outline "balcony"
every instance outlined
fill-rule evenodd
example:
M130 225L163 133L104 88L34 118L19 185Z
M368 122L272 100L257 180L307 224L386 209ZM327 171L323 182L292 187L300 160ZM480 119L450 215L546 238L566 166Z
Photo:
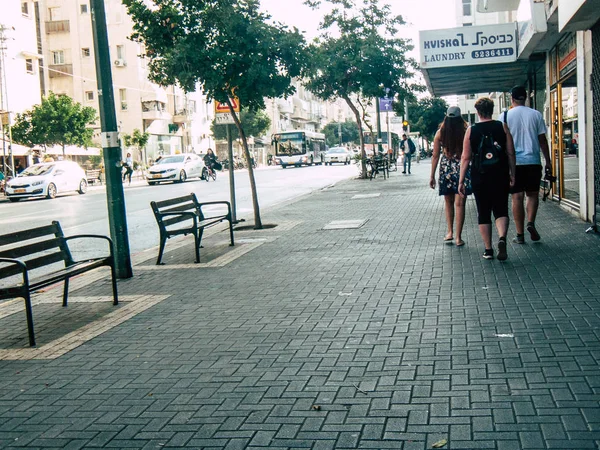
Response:
M171 116L166 110L164 103L157 101L142 101L142 119L151 121L158 120L170 120Z
M177 110L173 116L173 123L180 123L178 124L186 123L189 121L189 117L188 112L185 108L181 110Z
M58 20L56 21L46 21L45 25L46 33L47 34L67 32L70 32L70 24L69 20Z
M73 73L73 64L52 64L48 66L49 78L58 78L67 76L71 76Z
M305 121L309 121L310 119L310 113L306 110L301 107L295 106L291 115L291 119L296 120Z

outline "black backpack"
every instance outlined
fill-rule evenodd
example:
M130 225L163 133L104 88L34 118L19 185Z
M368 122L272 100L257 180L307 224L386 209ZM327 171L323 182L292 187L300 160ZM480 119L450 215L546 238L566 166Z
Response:
M484 174L496 170L500 163L504 152L501 146L495 140L492 133L483 133L475 156L474 161L480 173Z

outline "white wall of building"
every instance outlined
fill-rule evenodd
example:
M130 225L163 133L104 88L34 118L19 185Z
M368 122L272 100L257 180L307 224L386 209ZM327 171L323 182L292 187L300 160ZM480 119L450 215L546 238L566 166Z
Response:
M3 34L5 39L4 43L0 42L0 47L4 46L2 74L4 78L0 78L0 82L6 83L1 91L3 97L0 102L0 110L4 109L14 113L21 113L30 108L41 101L41 93L38 62L38 56L35 22L34 5L32 1L10 0L2 0L0 19L0 25L5 28Z

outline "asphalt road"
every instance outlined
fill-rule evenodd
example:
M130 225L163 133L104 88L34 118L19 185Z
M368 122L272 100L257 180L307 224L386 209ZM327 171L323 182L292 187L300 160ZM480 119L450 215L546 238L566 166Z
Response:
M105 188L91 188L86 195L80 195L76 193L60 196L53 200L39 199L26 200L16 203L0 202L0 235L49 223L53 220L59 220L66 235L81 234L96 234L109 235L108 216ZM167 199L194 192L200 201L230 200L228 172L220 172L215 183L193 179L181 184L168 183L152 186L142 183L125 187L125 196L130 252L134 254L158 245L158 230L150 206L150 201ZM340 181L357 175L358 171L355 165L345 166L319 166L283 169L279 167L269 167L255 170L255 175L261 212L271 206L285 202ZM247 170L235 171L237 211L237 218L251 219L253 215L252 202ZM75 247L84 253L95 254L100 246L88 241Z

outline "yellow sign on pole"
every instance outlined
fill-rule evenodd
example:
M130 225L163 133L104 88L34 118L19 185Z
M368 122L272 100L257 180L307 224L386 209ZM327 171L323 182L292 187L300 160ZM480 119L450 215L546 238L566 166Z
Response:
M4 126L8 126L10 123L10 114L7 110L6 112L2 111L1 113L0 111L0 119L3 127Z
M225 103L221 103L217 101L215 101L215 112L216 114L223 113L230 113L229 106ZM234 112L240 112L240 103L238 98L236 97L235 97L229 100L231 101L233 108Z

